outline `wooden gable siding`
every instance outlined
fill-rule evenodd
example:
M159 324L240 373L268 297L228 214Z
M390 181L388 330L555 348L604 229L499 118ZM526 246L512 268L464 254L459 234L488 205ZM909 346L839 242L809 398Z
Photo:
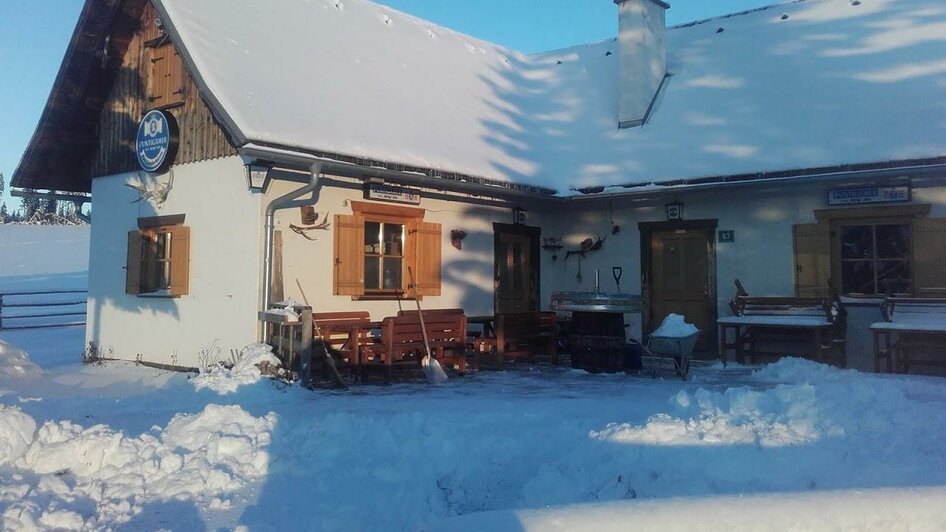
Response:
M134 146L138 123L143 115L152 108L161 107L160 102L151 102L148 92L151 71L151 52L148 45L162 35L155 23L157 12L149 2L145 5L140 18L140 26L130 42L121 66L100 114L97 134L98 140L91 170L91 176L100 176L138 170L138 166ZM185 71L183 85L183 103L168 108L178 121L180 133L180 143L175 165L237 154L221 126L217 123L190 76Z

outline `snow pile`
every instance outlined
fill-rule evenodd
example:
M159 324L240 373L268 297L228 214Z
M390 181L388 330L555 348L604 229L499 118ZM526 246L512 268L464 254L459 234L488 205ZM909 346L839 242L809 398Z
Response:
M217 507L228 505L222 498L266 474L268 468L270 435L276 421L275 413L258 419L236 406L208 405L199 415L176 415L163 431L155 426L152 433L133 438L102 425L85 428L68 421L46 422L36 433L34 421L14 407L0 410L1 441L29 442L27 448L11 454L14 473L8 477L0 473L0 508L3 529L58 528L96 528L102 525L126 523L152 501L186 500Z
M274 368L281 366L281 361L272 353L272 347L266 344L251 344L243 349L236 363L230 368L217 364L205 370L199 375L190 380L197 390L208 388L222 395L236 392L242 386L258 383L261 378L260 365L268 364Z
M668 410L651 415L645 424L613 423L589 434L590 441L583 452L570 453L544 466L524 487L524 505L533 506L589 500L700 495L768 491L798 491L872 486L919 485L946 481L943 474L930 472L946 472L946 457L941 448L946 435L946 417L942 387L914 382L904 382L835 369L804 360L786 359L754 374L754 378L772 383L759 389L739 387L716 391L704 389L678 391L670 400ZM929 393L936 400L918 400L915 396Z
M685 338L697 333L699 333L699 329L694 325L686 322L685 317L677 314L671 313L665 317L661 324L650 336L670 338Z
M26 352L12 345L0 340L0 381L26 378L39 376L43 373L40 367L33 363Z
M28 447L36 428L35 421L16 407L7 406L0 404L0 467L10 464L22 456Z
M733 532L751 532L797 530L875 530L879 531L946 530L946 488L923 488L918 489L888 489L727 497L689 498L576 505L549 509L482 513L444 521L429 529L455 532L488 530L543 531L567 530L572 531L587 530L597 532L637 530L691 530Z

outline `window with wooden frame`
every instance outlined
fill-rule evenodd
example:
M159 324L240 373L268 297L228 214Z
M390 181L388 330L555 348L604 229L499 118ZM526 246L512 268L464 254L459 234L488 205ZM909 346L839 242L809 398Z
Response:
M185 99L184 91L185 79L183 61L166 36L149 43L148 54L149 71L148 76L148 99L150 108L167 108L183 104Z
M795 225L794 238L797 295L805 297L826 297L834 289L845 295L854 296L877 296L890 292L903 295L930 296L946 296L946 248L946 219L928 217L929 205L911 205L898 207L831 209L816 212L819 223Z
M357 202L352 202L353 215L336 215L334 229L334 294L351 296L355 299L389 299L413 297L415 290L419 297L441 295L442 225L423 221L425 210L413 208ZM408 269L413 273L416 286L411 287Z
M187 295L189 290L189 269L190 231L189 227L178 224L147 225L128 233L128 240L126 270L126 294L176 297Z

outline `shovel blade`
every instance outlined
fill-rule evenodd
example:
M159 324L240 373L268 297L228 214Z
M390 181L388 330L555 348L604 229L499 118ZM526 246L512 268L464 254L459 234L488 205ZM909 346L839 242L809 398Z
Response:
M422 364L425 376L430 384L441 384L447 381L448 377L439 362L435 358L427 356L423 359Z

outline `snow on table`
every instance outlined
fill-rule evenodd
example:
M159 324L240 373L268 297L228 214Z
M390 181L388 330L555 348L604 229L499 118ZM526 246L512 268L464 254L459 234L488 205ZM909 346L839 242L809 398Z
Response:
M760 316L739 316L723 317L718 319L717 324L722 325L759 326L784 327L830 328L832 325L824 316L794 315L768 315Z
M889 322L875 322L869 328L874 331L946 333L946 314L931 315L903 314L901 315L895 315L893 321Z

